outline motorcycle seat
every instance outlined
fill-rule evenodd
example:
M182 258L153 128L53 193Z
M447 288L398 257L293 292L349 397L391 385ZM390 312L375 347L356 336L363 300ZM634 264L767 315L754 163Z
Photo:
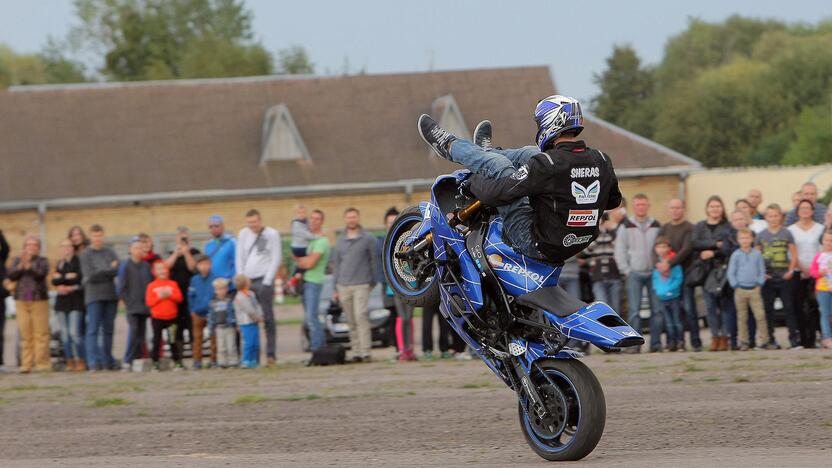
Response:
M521 295L516 298L517 304L528 307L545 310L559 317L564 318L587 306L587 304L579 299L572 296L564 289L559 286L552 286L538 289L532 292Z

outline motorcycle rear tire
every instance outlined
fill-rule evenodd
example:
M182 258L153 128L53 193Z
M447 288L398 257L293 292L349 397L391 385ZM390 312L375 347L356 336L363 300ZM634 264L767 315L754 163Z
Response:
M401 212L392 225L385 240L382 254L386 257L383 260L385 278L395 293L407 304L416 307L423 307L438 304L440 300L440 294L438 282L435 277L428 288L420 293L416 294L399 286L401 279L397 277L396 273L390 270L387 256L393 254L393 248L399 236L402 235L399 231L403 224L409 224L421 222L423 218L422 214L418 206L411 206ZM391 237L390 233L398 234Z

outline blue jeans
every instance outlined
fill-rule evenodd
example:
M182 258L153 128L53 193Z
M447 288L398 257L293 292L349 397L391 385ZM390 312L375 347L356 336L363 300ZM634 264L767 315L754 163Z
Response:
M682 309L681 300L678 298L660 302L666 325L668 338L667 336L668 344L671 344L683 342L683 331L681 319Z
M497 179L511 176L515 170L528 163L529 159L541 151L535 146L529 146L518 149L484 151L481 147L465 140L459 139L451 144L450 153L453 160L475 173L488 177ZM515 250L527 256L535 258L542 258L535 244L532 231L534 219L534 213L529 203L528 197L522 197L508 204L496 208L503 220L503 237Z
M628 299L628 324L637 331L640 331L640 324L639 311L644 287L647 287L648 301L650 312L649 326L650 332L650 349L661 349L661 336L664 326L662 314L658 312L652 286L652 274L649 272L630 272L627 276L625 283Z
M621 281L616 279L614 280L604 280L594 282L592 286L594 296L596 301L604 302L617 312L620 312Z
M84 340L82 334L84 316L84 312L80 310L74 310L67 312L58 312L58 316L60 323L61 340L63 347L66 359L84 359Z
M242 358L240 363L243 367L254 368L258 366L258 361L260 350L259 328L257 322L245 325L240 325L240 329L242 341Z
M703 291L705 306L707 311L708 323L712 337L723 336L727 336L722 307L722 302L720 296L714 294L707 291Z
M128 328L127 330L125 352L124 351L123 361L125 363L129 363L136 358L133 354L132 349L134 331L128 317L127 322Z
M820 313L820 321L822 338L827 339L832 338L832 324L830 324L830 320L832 320L832 292L816 291L817 300L819 305Z
M87 324L85 340L88 369L108 369L114 367L115 361L112 355L112 347L115 319L117 312L117 301L98 301L87 304Z
M303 291L303 302L305 314L305 320L309 334L311 351L315 351L326 343L326 339L322 324L319 317L320 298L324 285L305 281Z
M699 320L695 297L695 288L684 285L682 291L683 297L685 318L689 332L691 345L695 348L701 348L702 344L700 336Z

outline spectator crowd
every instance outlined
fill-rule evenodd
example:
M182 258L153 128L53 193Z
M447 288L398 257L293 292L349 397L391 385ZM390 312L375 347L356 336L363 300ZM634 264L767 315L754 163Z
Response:
M163 256L155 252L152 237L141 232L128 242L128 258L120 259L108 244L103 226L73 227L60 245L60 257L53 266L41 253L42 245L38 236L26 236L19 254L10 259L11 249L0 230L0 299L11 293L14 298L20 341L20 372L51 371L50 289L52 285L63 360L70 371L137 370L162 368L162 352L169 351L174 371L185 369L184 350L191 349L192 368L273 365L278 357L274 297L285 286L289 293L301 295L311 351L327 346L327 334L319 313L328 271L334 286L332 301L340 305L348 325L352 362L370 361L373 341L369 312L370 291L381 283L383 304L392 313L389 341L396 344L398 360L415 360L413 308L401 302L385 284L380 257L383 240L362 228L359 210L350 207L343 214L344 225L333 246L324 231L325 213L298 206L290 227L293 270L285 274L280 232L265 225L257 209L245 213L245 226L235 237L226 232L223 216L213 215L206 222L211 237L200 250L193 245L189 228L178 227L175 247ZM629 205L603 214L598 238L585 251L562 267L561 286L587 301L602 300L621 313L634 328L642 329L642 309L648 308L649 352L703 350L697 294L700 289L705 321L710 331L709 351L832 347L832 211L818 201L817 185L807 181L793 197L793 206L786 210L775 204L763 205L763 194L755 189L728 208L718 195L707 199L703 219L694 224L687 220L685 201L676 198L667 205L667 224L652 218L650 200L644 193L632 196ZM435 306L422 310L422 353L433 357L433 323L439 321L439 357L469 356ZM127 327L124 355L117 359L112 348L120 303ZM788 330L788 343L780 344L773 333L781 314ZM3 363L4 301L0 300L0 369ZM393 207L383 217L388 230L399 214ZM206 357L203 342L210 347Z

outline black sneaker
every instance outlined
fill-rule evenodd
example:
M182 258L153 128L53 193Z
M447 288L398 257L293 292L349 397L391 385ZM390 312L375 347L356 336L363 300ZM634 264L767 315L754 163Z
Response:
M421 136L426 143L435 151L437 155L447 160L452 161L450 153L450 145L457 137L443 129L427 114L422 114L418 121L418 129Z
M491 150L493 148L492 143L492 123L488 120L482 120L476 127L474 131L474 143L478 146L487 151Z

